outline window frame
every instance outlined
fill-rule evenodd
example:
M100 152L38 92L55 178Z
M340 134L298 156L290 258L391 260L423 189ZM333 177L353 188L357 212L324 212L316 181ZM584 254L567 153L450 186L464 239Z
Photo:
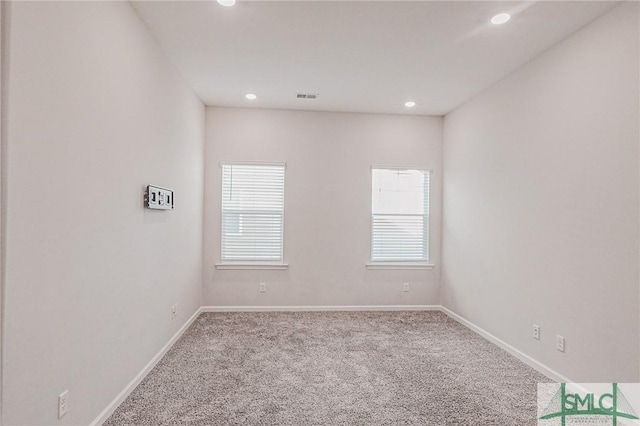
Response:
M434 265L430 263L431 257L431 198L431 186L433 174L433 170L423 165L385 165L375 164L370 167L369 183L370 181L369 193L370 197L369 202L370 237L369 260L366 264L367 269L433 269ZM420 171L418 172L428 173L428 186L425 191L428 195L427 204L427 213L420 216L425 217L426 231L426 235L423 235L427 255L426 259L418 260L413 259L383 260L373 260L374 213L373 212L373 176L374 170Z
M216 269L226 270L249 269L282 270L287 269L289 264L285 262L285 239L286 195L286 174L287 164L283 162L235 161L219 161L220 175L220 182L219 186L220 192L220 207L219 211L220 215L219 221L220 237L219 247L220 251L219 256L220 261L214 265ZM252 166L283 167L283 196L282 209L281 244L280 259L271 260L255 259L222 259L224 227L223 223L224 219L223 201L224 193L224 180L223 173L224 166Z

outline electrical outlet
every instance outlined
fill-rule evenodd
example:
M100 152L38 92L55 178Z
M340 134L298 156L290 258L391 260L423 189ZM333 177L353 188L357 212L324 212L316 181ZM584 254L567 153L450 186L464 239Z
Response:
M262 292L266 292L266 283L262 282L260 283L259 284L259 291Z
M540 340L540 328L538 325L534 324L532 330L532 335L534 339L539 340Z
M177 315L177 304L173 304L171 308L171 318L174 319Z
M558 351L565 352L565 338L559 335L557 335L556 340L556 348Z
M410 290L410 284L407 282L406 281L403 285L403 291L405 292L409 292Z
M58 396L58 417L59 419L66 415L69 410L68 401L69 396L69 392L70 391L66 390Z

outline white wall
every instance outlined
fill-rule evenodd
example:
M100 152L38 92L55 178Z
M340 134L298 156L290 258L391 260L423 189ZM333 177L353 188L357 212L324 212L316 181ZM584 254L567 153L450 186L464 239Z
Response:
M444 136L443 267L442 304L574 381L640 382L639 253L639 60L638 3L627 3L612 10L490 89L446 116ZM566 337L566 354L554 350L556 333ZM541 325L541 341L530 338L533 323Z
M201 305L204 118L204 107L161 53L140 20L127 2L16 2L10 7L10 31L7 225L6 294L5 313L3 407L4 424L86 424L94 419ZM143 190L150 182L176 190L176 211L150 211L142 208ZM57 396L67 388L70 393L70 413L61 420L57 420ZM171 320L170 305L179 303L178 318Z
M3 352L2 348L3 334L4 300L4 258L6 249L5 244L5 234L6 204L4 200L6 188L6 168L5 163L6 137L5 112L6 98L4 94L5 86L4 63L6 59L6 47L5 49L6 38L4 34L6 29L5 18L6 1L0 4L0 426L2 425L2 385Z
M435 304L439 302L438 269L425 271L366 270L365 266L370 257L371 165L425 165L434 170L431 186L431 263L440 264L440 208L442 118L432 117L221 108L208 107L206 122L205 235L204 268L204 304L223 306L390 305ZM220 161L249 161L286 162L285 225L284 258L291 265L287 271L252 271L216 270L213 265L220 260L220 218L221 178ZM258 293L258 282L267 282L267 293ZM411 292L402 292L402 282L411 282Z

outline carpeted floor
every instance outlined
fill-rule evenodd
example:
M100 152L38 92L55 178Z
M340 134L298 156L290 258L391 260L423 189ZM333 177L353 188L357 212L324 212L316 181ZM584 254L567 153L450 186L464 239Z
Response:
M152 371L108 420L105 425L409 425L536 425L536 383L550 380L440 312L306 312L302 313L203 313Z

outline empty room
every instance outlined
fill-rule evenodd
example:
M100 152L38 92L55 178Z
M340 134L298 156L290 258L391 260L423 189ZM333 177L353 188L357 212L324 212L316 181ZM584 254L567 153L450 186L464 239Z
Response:
M77 425L490 425L503 426L640 425L640 3L632 1L169 1L0 1L0 426Z

